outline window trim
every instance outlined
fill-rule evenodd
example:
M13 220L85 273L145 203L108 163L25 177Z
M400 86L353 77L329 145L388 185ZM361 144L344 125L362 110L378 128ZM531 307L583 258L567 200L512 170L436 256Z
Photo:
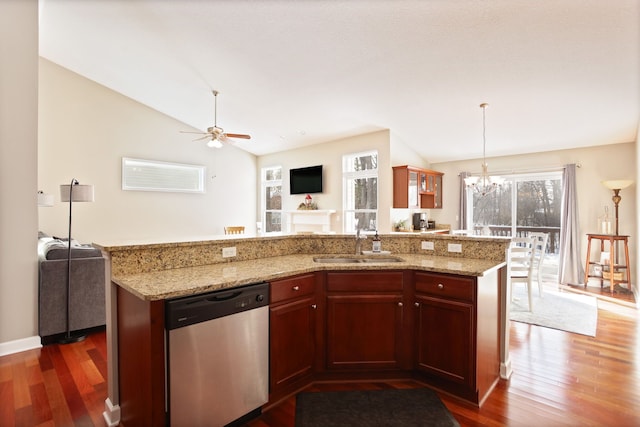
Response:
M379 168L377 164L375 169L369 169L361 171L344 171L349 163L349 166L355 157L363 157L369 155L375 155L379 162L379 153L377 149L363 151L342 155L342 188L343 192L342 203L342 232L346 234L349 233L355 233L355 231L348 231L346 228L350 222L347 217L349 214L362 213L374 213L376 218L376 228L379 221ZM355 179L368 179L371 178L376 178L377 192L376 209L355 209L347 206L347 181ZM364 231L362 233L373 234L373 231L369 232Z
M127 191L144 191L167 192L194 193L206 193L205 182L206 166L153 160L122 157L122 190ZM135 167L144 169L153 170L158 177L165 178L164 185L161 185L159 181L153 181L154 176L148 176L149 179L148 184L138 181L137 185L134 181L135 175L131 173ZM194 181L192 182L178 180L167 183L174 175L171 173L179 170L184 174L193 175L188 177ZM190 187L185 184L190 184L194 185Z
M262 225L261 233L264 235L272 235L281 234L285 225L284 220L284 212L281 205L281 209L277 210L266 208L266 191L267 187L274 187L279 185L281 189L281 196L283 186L282 171L285 169L280 165L261 167L261 175L260 218ZM274 231L266 232L266 217L268 212L280 213L280 231ZM280 180L267 180L266 178L268 170L275 170L280 169Z

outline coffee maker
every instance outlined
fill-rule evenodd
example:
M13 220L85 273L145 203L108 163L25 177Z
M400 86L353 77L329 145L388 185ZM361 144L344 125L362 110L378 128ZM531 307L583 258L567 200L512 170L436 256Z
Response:
M413 216L413 230L416 231L424 231L428 229L427 214L425 213L414 213Z

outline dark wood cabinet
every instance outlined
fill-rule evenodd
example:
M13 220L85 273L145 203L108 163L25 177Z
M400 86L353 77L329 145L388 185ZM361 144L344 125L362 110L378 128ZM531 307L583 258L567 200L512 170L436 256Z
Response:
M393 167L393 208L414 208L421 209L442 208L442 183L443 173L436 171L405 165Z
M327 306L326 321L326 361L328 370L364 370L398 368L402 367L404 363L403 350L406 340L402 322L404 306L403 301L404 280L402 272L328 272L326 279Z
M474 357L475 351L473 335L474 319L474 307L472 301L457 300L447 288L457 283L451 283L451 279L440 275L433 275L417 274L416 281L415 307L417 311L415 319L416 354L416 369L440 377L446 380L472 387L475 372L474 367ZM436 283L436 288L442 284L441 294L421 292L424 282L430 283ZM473 281L468 280L463 284L472 291L474 286Z
M498 378L498 308L497 304L498 282L496 275L479 278L434 273L416 272L414 276L414 294L415 368L431 385L478 404L492 389Z
M285 394L291 389L295 389L299 381L309 381L309 377L313 374L316 361L316 349L317 329L320 324L318 320L318 304L316 294L315 274L307 274L286 279L271 282L270 329L270 387L272 395Z
M317 381L389 378L414 378L479 406L499 381L500 359L500 283L506 283L505 266L476 277L408 270L317 271L270 282L270 406ZM117 306L119 389L123 424L162 426L166 424L165 401L166 372L164 314L165 300L145 301L117 286Z

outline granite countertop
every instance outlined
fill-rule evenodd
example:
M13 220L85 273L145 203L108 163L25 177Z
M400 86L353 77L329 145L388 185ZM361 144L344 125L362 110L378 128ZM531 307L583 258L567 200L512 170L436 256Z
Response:
M257 259L205 265L134 274L125 274L111 278L113 282L142 299L152 301L192 295L264 281L268 281L304 273L327 270L380 270L407 269L472 276L482 276L487 272L504 266L506 262L498 262L494 260L413 254L373 255L377 256L402 258L402 262L330 263L320 263L313 260L316 256L356 258L356 255L313 255L303 254L268 257Z

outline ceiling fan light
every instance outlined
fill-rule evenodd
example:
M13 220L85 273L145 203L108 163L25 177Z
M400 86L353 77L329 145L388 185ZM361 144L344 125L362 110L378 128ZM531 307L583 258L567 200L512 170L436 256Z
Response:
M220 141L216 138L212 138L211 140L207 142L207 146L211 148L221 148L223 145L221 141Z

